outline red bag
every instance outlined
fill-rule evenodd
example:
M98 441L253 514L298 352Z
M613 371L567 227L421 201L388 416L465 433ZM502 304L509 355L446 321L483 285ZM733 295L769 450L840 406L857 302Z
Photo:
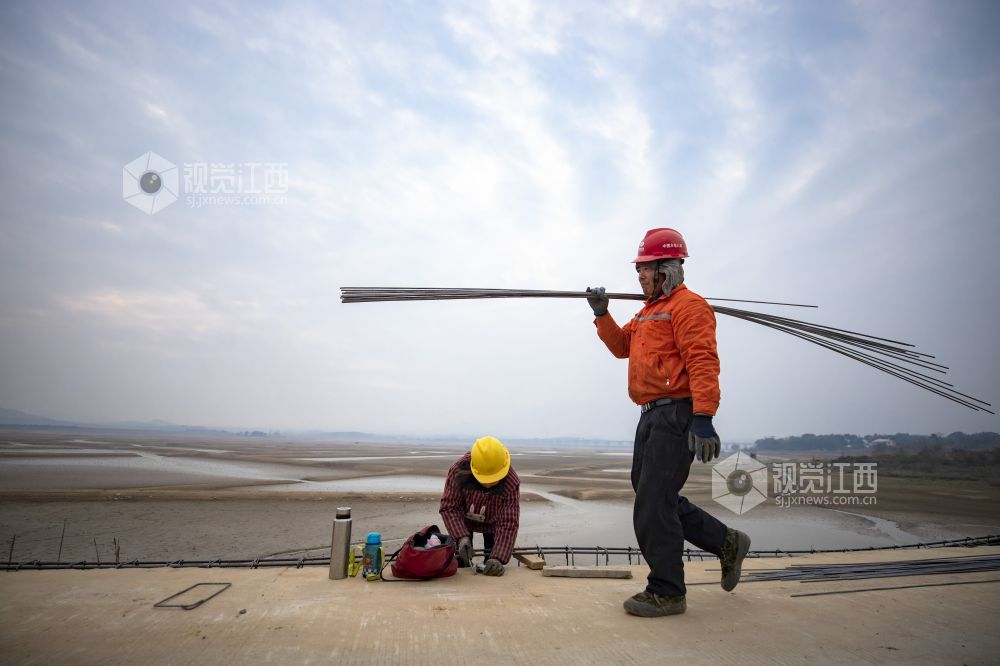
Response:
M426 580L451 576L456 573L458 566L455 541L451 536L441 533L436 524L424 528L407 539L402 548L392 555L389 559L393 576L400 579L413 580ZM427 547L427 542L432 534L436 534L442 543L437 546Z

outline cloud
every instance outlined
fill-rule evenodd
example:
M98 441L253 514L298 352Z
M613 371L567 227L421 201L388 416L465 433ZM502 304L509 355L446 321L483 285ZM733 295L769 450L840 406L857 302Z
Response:
M65 299L61 305L72 313L84 313L104 319L112 326L119 329L137 328L168 335L203 335L217 330L223 323L222 314L209 307L199 294L190 292L107 291L88 293Z
M646 228L669 225L683 230L691 247L688 284L705 295L820 302L814 320L914 339L954 363L956 383L988 396L998 392L998 367L981 332L996 324L988 291L1000 276L994 262L997 148L998 52L976 5L950 12L929 3L897 11L865 5L637 1L624 3L506 2L407 6L188 4L165 16L108 5L4 9L0 80L10 94L0 122L0 193L7 207L0 226L0 404L29 411L226 424L435 433L483 428L525 436L541 433L627 438L636 414L625 396L625 370L598 342L581 301L339 305L336 287L370 285L636 289L631 255ZM730 439L801 431L994 429L999 426L794 341L720 317L724 373L722 426ZM149 218L120 201L120 167L150 149L176 162L288 162L289 198L283 206L172 206ZM35 370L59 357L62 390ZM613 303L612 313L624 322L636 304Z

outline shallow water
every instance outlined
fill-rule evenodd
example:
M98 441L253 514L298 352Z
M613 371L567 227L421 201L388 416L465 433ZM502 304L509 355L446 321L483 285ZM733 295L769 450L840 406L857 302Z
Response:
M858 517L870 523L874 529L896 540L901 540L905 542L912 542L917 538L912 534L902 530L896 522L886 519L874 516L834 509L834 511L848 515Z
M422 454L379 456L345 456L323 457L311 457L295 458L298 460L320 462L355 462L364 461L397 460L429 459L438 458L456 458L456 453L446 453L444 454Z
M20 456L28 456L37 454L45 456L69 455L82 454L106 454L110 452L108 449L86 449L64 448L38 448L31 446L24 447L4 447L0 448L0 453L14 453ZM116 455L127 456L136 454L125 452L115 452ZM17 458L11 457L0 457L0 460L12 460Z
M395 492L405 493L428 492L443 492L444 478L436 476L400 475L385 475L325 481L301 481L294 483L259 486L259 490L274 491L309 492L370 492L374 493Z
M142 451L117 455L96 457L67 457L63 456L28 458L5 458L0 461L0 488L7 489L36 488L64 488L123 487L151 486L186 481L194 483L207 479L250 480L297 479L314 471L304 467L243 461L230 461L178 456L164 456Z

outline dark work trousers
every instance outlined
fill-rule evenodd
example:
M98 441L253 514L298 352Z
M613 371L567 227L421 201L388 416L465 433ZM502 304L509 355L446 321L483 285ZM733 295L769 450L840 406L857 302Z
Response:
M633 514L634 529L640 549L650 568L647 591L663 596L680 596L686 593L682 560L685 540L706 551L721 556L726 529L724 524L679 494L687 478L695 454L688 449L688 433L692 417L692 402L684 400L656 407L642 414L637 427L634 446L631 480L636 495Z

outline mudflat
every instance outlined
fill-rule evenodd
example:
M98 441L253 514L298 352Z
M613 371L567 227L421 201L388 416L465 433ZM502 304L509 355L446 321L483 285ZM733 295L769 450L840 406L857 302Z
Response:
M466 449L459 443L373 443L104 432L46 432L13 430L0 433L0 540L12 561L53 560L121 560L233 559L288 555L322 555L328 546L335 507L352 507L354 541L361 541L368 531L380 532L389 550L423 525L439 523L438 502L447 469ZM844 548L889 545L1000 533L1000 488L984 483L880 478L876 505L860 507L778 507L771 499L739 517L712 500L712 466L694 463L684 494L725 522L750 533L759 549ZM518 545L635 546L631 523L630 448L601 451L512 447L512 464L522 478L522 514Z

